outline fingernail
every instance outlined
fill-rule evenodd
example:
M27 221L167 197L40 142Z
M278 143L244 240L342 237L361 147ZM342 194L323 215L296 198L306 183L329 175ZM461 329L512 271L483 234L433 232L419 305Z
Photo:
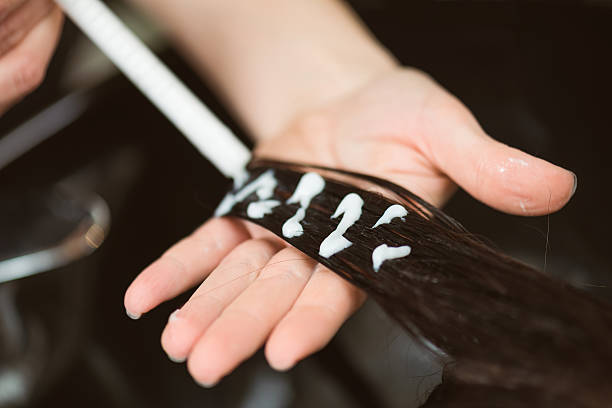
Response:
M177 315L179 311L179 309L178 309L176 310L170 314L169 319L168 317L168 322L173 322L179 319Z
M142 315L140 314L133 314L126 310L126 313L128 317L134 320L136 320L140 319Z
M181 358L174 357L169 354L167 354L168 357L170 361L174 362L175 363L179 363L177 364L183 363L187 360L186 359L185 357Z
M295 362L291 361L289 362L270 364L270 365L273 369L280 372L284 372L289 370L293 368L295 364Z
M210 382L212 383L201 382L196 380L196 383L200 386L206 388L211 388L217 385L218 383L218 381Z
M574 178L574 182L572 190L570 197L571 199L575 193L577 189L578 181L577 175L576 174L572 172L572 174Z

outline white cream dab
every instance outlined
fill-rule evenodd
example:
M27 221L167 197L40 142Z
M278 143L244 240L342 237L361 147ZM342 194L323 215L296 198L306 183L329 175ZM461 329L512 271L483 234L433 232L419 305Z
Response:
M306 211L314 197L322 192L325 186L325 180L317 173L310 172L305 174L301 177L295 190L291 197L287 200L287 204L299 203L300 207L294 216L290 218L283 224L282 229L283 236L287 238L291 238L303 235L303 228L300 222L304 219Z
M394 218L399 218L403 221L408 212L404 207L398 204L394 204L387 208L387 209L377 222L371 227L373 229L383 224L389 224Z
M320 246L319 255L328 258L337 253L351 246L352 242L345 238L343 235L362 215L362 209L364 202L362 198L357 193L350 193L344 197L338 206L335 212L331 217L332 219L344 215L336 229L327 237L323 241Z
M304 219L305 215L305 208L299 208L294 216L290 218L283 224L282 229L282 233L284 237L289 238L300 236L303 234L303 228L300 222Z
M254 219L261 219L266 215L272 213L272 209L280 205L280 201L276 200L263 200L261 201L253 202L248 205L247 210L247 217Z
M372 259L374 271L378 272L381 266L384 261L394 259L401 258L407 256L411 253L411 247L406 245L407 246L395 247L390 247L385 244L382 244L375 249L372 254Z
M222 216L228 213L232 209L234 205L243 200L251 194L255 192L260 200L265 200L271 198L278 183L274 176L273 170L268 170L253 181L234 194L228 193L223 199L215 211L215 216Z

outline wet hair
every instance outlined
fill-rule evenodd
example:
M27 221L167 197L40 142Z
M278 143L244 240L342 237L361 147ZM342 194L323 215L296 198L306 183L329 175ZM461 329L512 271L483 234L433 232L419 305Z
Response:
M438 356L444 366L442 382L428 398L425 407L600 407L612 404L609 369L612 362L612 309L609 304L493 249L446 214L405 189L388 181L366 175L321 167L256 159L249 166L249 183L272 169L277 183L272 194L279 204L261 218L248 217L248 205L261 199L255 192L235 204L227 214L249 220L264 227L363 290L415 339ZM362 216L342 235L353 244L329 257L320 256L320 243L336 229L342 217L331 218L341 200L352 192L363 198ZM287 203L302 176L309 171L323 175L326 188L312 199L301 222L304 234L287 239L282 232L284 222L294 216L300 205ZM410 255L384 261L377 273L373 267L372 252L383 243L391 247L410 246ZM393 204L401 204L408 213L388 223L372 228L386 210Z

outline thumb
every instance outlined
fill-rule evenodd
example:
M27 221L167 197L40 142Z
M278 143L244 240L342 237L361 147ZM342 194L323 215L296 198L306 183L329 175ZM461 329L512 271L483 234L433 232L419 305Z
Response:
M450 178L475 198L492 207L508 213L522 215L541 215L557 211L565 205L573 195L577 186L577 178L574 173L512 147L503 144L489 137L472 118L473 122L466 126L454 127L454 132L444 132L447 136L435 135L429 141L429 150L432 154L432 162Z

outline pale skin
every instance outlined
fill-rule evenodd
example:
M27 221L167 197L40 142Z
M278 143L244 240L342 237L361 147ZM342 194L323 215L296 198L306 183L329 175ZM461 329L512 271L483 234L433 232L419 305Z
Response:
M0 0L0 115L8 109L25 95L35 89L42 81L48 64L58 40L63 18L62 13L52 0Z
M467 108L424 73L399 66L341 3L330 0L244 1L180 0L172 3L161 0L133 0L161 19L171 34L203 72L210 77L236 115L257 140L256 155L365 172L394 181L441 207L458 185L479 200L504 212L522 215L541 215L561 209L576 191L574 173L495 141L482 130ZM365 300L364 293L264 230L248 222L227 218L213 218L167 251L139 275L126 292L125 308L135 318L185 291L199 285L187 303L172 315L162 335L162 347L173 360L186 360L188 370L199 384L213 386L263 345L270 365L279 370L286 370L326 345L345 321ZM0 55L0 71L10 69Z

